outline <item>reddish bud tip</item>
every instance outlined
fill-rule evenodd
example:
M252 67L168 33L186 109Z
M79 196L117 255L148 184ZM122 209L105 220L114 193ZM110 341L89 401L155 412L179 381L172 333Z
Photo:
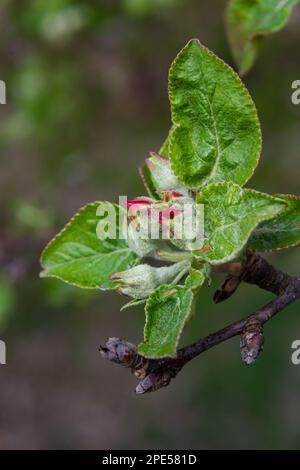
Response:
M177 216L183 213L182 209L176 209L172 207L168 208L159 212L159 222L162 223L165 221L170 220L172 220Z
M184 196L180 193L175 191L167 191L169 192L164 192L163 197L163 202L167 202L172 199L177 198L183 197Z
M132 200L128 200L127 202L127 206L128 210L131 206L141 205L141 206L145 205L149 205L153 203L152 199L150 198L144 197L146 198L137 198Z

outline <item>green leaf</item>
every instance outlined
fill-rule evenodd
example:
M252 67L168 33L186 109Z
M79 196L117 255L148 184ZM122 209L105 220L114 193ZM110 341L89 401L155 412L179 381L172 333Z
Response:
M160 199L160 195L159 195L150 171L147 165L143 164L139 169L140 176L147 191L147 192L151 198L156 199Z
M129 308L141 305L146 303L146 299L133 299L121 307L120 311L122 311Z
M169 93L171 105L172 118L174 126L170 138L170 157L173 170L178 179L190 188L198 188L209 182L230 181L243 185L247 182L252 175L260 157L261 145L261 132L256 110L253 102L248 92L236 73L220 59L196 40L191 40L179 54L171 66L169 76Z
M185 283L185 287L194 291L195 291L201 287L206 279L206 275L201 271L197 269L193 268L192 267L186 279Z
M191 314L194 295L191 290L185 287L170 285L162 285L153 292L148 299L145 309L146 313L146 323L144 331L144 342L138 345L138 352L145 357L153 358L157 358L169 356L175 356L178 343L183 329Z
M258 39L262 36L277 32L285 26L288 21L294 7L300 0L230 0L228 8L226 20L229 39L235 60L239 68L241 74L247 73L252 66L256 58L257 52Z
M160 150L159 149L159 154L164 157L169 158L170 156L170 137L172 130L173 129L171 129L168 136L164 142Z
M214 265L221 264L231 260L238 256L246 244L252 232L260 222L273 218L282 211L286 207L286 203L281 199L249 189L243 189L237 185L228 182L224 183L209 184L198 196L197 202L204 205L204 215L205 242L202 249L194 253L199 259L205 260Z
M94 202L83 207L71 220L66 226L47 246L41 256L41 264L44 270L41 274L42 277L55 277L74 285L85 288L93 288L110 289L115 288L109 276L119 271L123 271L130 268L138 263L139 259L136 254L129 249L125 240L121 240L118 235L119 227L119 211L122 209L113 204L106 202ZM97 213L99 206L103 212L115 210L117 218L117 233L115 238L113 237L102 240L98 238L97 233L98 224L106 224L105 217L101 219Z
M249 249L262 252L278 250L295 246L300 245L300 197L289 195L277 195L287 203L287 206L284 211L275 218L269 221L262 222L252 234L248 244Z

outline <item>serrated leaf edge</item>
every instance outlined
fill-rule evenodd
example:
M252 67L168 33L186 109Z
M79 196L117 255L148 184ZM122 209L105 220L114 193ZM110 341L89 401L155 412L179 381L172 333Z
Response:
M276 199L281 202L285 202L283 200L274 196L249 188L243 188L236 183L226 182L220 182L216 183L211 183L207 186L203 188L202 192L208 190L212 185L217 186L225 186L230 187L234 186L244 193L244 191L249 192L263 196L273 201ZM232 260L239 255L246 246L251 234L255 229L254 227L248 234L247 239L243 246L236 250L229 256L221 259L223 260L212 261L205 258L201 258L201 256L195 256L200 260L207 261L210 265L215 266L223 264ZM271 220L281 213L281 210L277 214L272 217L262 220L263 221Z
M148 192L148 195L154 199L158 200L160 199L159 194L152 191L146 180L144 172L145 164L139 166L138 171L141 179L147 192Z
M251 251L255 252L256 253L272 253L281 252L287 250L291 248L299 247L300 245L300 241L298 242L292 243L284 247L282 247L271 249L257 250L251 247ZM283 198L293 199L297 200L296 199L300 201L300 196L293 195L289 194L275 194L274 197ZM274 217L275 218L279 215L281 215L281 212ZM253 233L256 230L254 229ZM273 219L269 219L267 220L271 220ZM283 200L284 202L284 199L280 199Z
M258 116L258 112L254 102L249 92L238 74L228 64L215 54L208 48L201 43L199 39L195 38L188 41L188 42L184 47L177 55L170 66L168 80L168 88L171 111L171 115L173 124L169 135L170 141L169 148L170 146L170 161L172 169L178 180L185 185L185 183L181 177L176 174L173 164L172 157L172 136L176 127L180 127L180 124L176 122L176 121L172 107L172 102L174 98L174 93L172 89L171 80L170 78L172 73L173 69L181 57L182 53L189 48L190 44L197 42L201 49L205 50L209 55L213 57L227 69L233 77L237 79L241 86L241 89L245 97L253 111L255 116L255 120L259 131L259 140L257 144L257 149L256 162L250 174L247 178L240 186L244 186L252 177L258 165L260 159L262 148L262 142L263 142L261 126ZM209 184L209 180L205 183L205 184ZM192 189L198 189L197 187Z
M152 300L152 297L161 289L167 287L171 287L173 286L164 284L160 286L155 290L151 293L147 300L145 307L146 320L144 328L144 341L138 345L138 350L139 354L146 358L150 358L160 359L168 357L175 357L176 355L177 349L183 330L185 326L185 321L183 324L177 336L175 346L175 353L172 355L146 355L140 350L140 346L144 344L147 340L147 330L149 322L148 317L148 312L149 304ZM175 286L173 287L179 290L184 290L191 294L190 300L185 318L185 320L188 318L191 313L193 302L195 297L193 291L183 286Z
M40 263L43 269L43 259L47 251L55 242L59 240L68 229L82 214L88 207L97 207L101 204L108 204L113 206L122 211L122 207L108 201L96 201L87 204L79 209L61 230L47 243L41 254L40 259ZM47 271L47 267L40 272L40 278L51 278L58 279L69 285L75 286L80 288L89 290L93 289L97 289L102 291L109 290L114 290L116 287L106 288L102 288L98 286L90 287L85 286L80 283L67 281L63 277L56 274L49 274ZM140 258L137 257L136 263L132 264L135 266L140 263ZM128 246L128 251L131 251L129 247Z
M282 30L288 23L293 10L296 6L296 4L291 7L291 11L289 17L278 26L270 31L263 31L256 33L252 33L245 44L244 49L250 41L251 44L256 38L263 37L267 37ZM232 44L230 35L229 18L231 14L231 9L233 4L236 0L229 0L225 10L225 25L228 39L230 46L232 52L234 48ZM241 69L239 64L235 61L241 76L245 76L251 69L256 61L257 54L255 50L254 60L251 65L251 66L244 70Z

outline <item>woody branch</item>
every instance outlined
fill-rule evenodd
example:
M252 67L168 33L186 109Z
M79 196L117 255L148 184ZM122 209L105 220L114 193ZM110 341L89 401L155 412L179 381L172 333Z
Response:
M243 263L226 263L217 270L228 274L222 288L216 292L214 299L217 303L225 300L233 294L241 282L246 282L273 293L277 296L274 300L252 314L221 329L205 337L186 347L179 349L175 358L147 359L138 354L135 345L116 338L109 338L105 346L100 348L102 356L111 361L129 368L140 381L136 389L136 393L141 394L155 391L169 384L170 382L187 363L209 349L229 339L239 335L241 336L240 346L242 359L247 364L252 364L256 359L263 345L263 325L290 304L300 297L300 278L291 276L275 269L272 265L259 255L248 252Z

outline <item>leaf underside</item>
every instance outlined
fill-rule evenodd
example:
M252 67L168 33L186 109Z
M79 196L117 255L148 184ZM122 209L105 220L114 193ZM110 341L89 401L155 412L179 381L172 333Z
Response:
M273 218L286 207L286 203L280 199L249 189L243 189L232 183L218 183L208 185L198 196L197 202L204 205L204 216L205 239L204 247L194 254L199 258L207 261L212 264L220 264L232 260L239 254L246 244L252 232L260 222Z
M230 0L226 18L228 35L234 58L242 75L248 72L256 59L257 51L258 37L277 32L284 27L287 23L294 7L300 0Z
M74 285L84 288L95 288L110 289L114 287L110 279L111 275L117 272L123 271L132 267L139 262L139 257L128 248L126 241L118 238L112 239L101 240L97 237L96 228L100 218L95 214L100 204L106 207L115 207L118 217L120 208L112 204L108 203L95 202L87 205L80 210L66 226L47 246L41 256L41 263L44 270L41 275L44 277L55 277Z
M277 195L287 203L287 208L275 218L271 220L263 222L258 226L252 234L249 240L248 247L253 251L265 252L283 249L299 245L300 243L300 197L289 195Z
M178 179L190 188L196 189L209 182L230 181L243 185L248 181L257 165L261 150L261 132L256 110L252 99L236 73L220 59L196 40L191 40L179 54L171 66L169 76L169 93L173 125L169 140L170 157L173 170Z

